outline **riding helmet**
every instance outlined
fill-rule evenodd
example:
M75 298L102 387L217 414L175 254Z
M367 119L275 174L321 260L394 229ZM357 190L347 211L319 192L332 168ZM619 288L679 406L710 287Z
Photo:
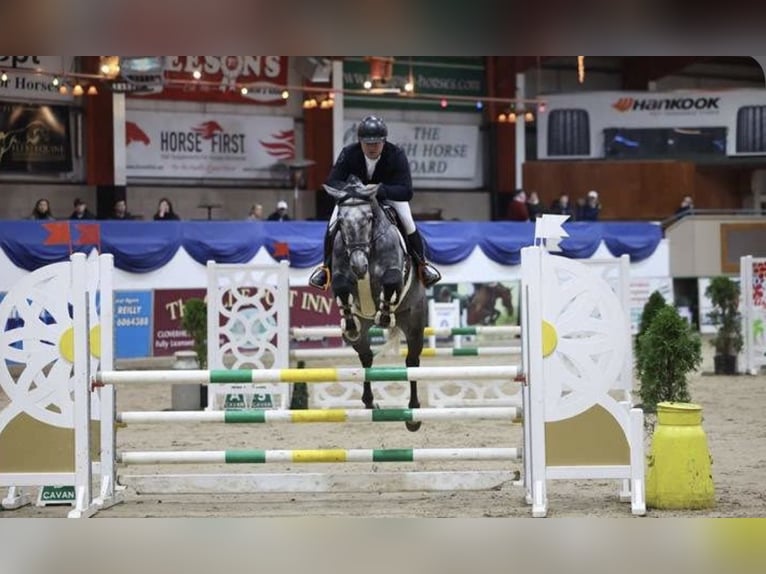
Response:
M383 120L375 116L366 116L360 123L357 130L357 135L360 142L367 143L374 143L384 141L386 139L388 132L386 125Z

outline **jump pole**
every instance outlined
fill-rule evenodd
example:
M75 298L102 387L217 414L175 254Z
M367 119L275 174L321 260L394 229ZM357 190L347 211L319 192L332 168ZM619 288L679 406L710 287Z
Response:
M480 461L493 460L516 461L521 460L521 448L394 448L392 449L316 449L270 450L254 449L240 450L200 451L139 451L118 453L116 462L128 465L153 464L247 464L288 463L379 463L441 461Z
M137 424L186 423L190 422L203 423L245 424L278 423L338 423L419 422L467 420L507 420L513 422L521 422L520 409L513 407L490 407L484 408L394 409L323 409L289 410L253 409L218 411L129 411L118 413L115 420L119 423Z
M456 327L452 328L428 327L424 328L424 337L434 336L441 337L472 335L496 335L517 336L521 336L521 327L517 326L475 326L473 327ZM333 338L343 336L340 327L334 326L325 326L323 327L296 327L290 329L290 334L292 338L310 338L329 337ZM370 336L388 336L388 330L377 327L371 327L368 332Z
M311 383L397 381L467 379L473 380L490 379L518 379L521 373L521 366L460 366L456 367L398 367L344 368L276 369L242 370L164 370L142 371L101 371L94 377L94 386L143 383L148 384L174 384L178 383L199 384L293 383L302 382Z
M438 348L427 347L421 350L420 358L445 357L508 356L521 354L521 346L516 347L486 347ZM347 358L357 358L358 356L355 350L350 347L338 347L334 348L310 349L297 349L289 351L289 355L292 360L326 359ZM408 349L404 348L397 353L399 357L406 357Z

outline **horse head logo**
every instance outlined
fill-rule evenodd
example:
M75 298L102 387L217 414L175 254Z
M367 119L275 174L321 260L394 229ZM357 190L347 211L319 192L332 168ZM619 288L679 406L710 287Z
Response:
M126 145L129 145L134 142L141 143L145 145L149 145L151 140L147 134L134 122L126 121Z
M192 128L192 131L196 133L202 134L203 139L208 140L212 139L216 134L225 132L224 131L223 127L217 122L212 119Z

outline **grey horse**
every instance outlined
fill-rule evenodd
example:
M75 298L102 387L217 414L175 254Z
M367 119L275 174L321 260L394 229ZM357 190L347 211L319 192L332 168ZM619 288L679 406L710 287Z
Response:
M407 343L406 367L419 367L424 341L424 330L427 320L427 306L424 286L418 279L400 232L375 198L378 185L366 185L352 175L340 190L325 184L324 189L336 200L338 210L334 233L331 283L334 296L341 310L341 326L343 337L355 350L363 367L368 368L373 365L374 354L369 343L369 328L374 325L389 329L389 340L397 339L403 332ZM370 381L365 381L362 399L366 408L375 408ZM419 408L416 381L410 380L409 408ZM406 422L407 428L412 431L420 429L420 422Z

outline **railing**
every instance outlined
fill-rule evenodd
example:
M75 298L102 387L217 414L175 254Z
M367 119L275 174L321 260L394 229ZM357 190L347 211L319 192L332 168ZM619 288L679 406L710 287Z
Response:
M693 216L733 217L757 217L762 216L766 217L766 210L760 209L695 209L676 214L660 221L660 224L664 232L669 227L686 217Z

